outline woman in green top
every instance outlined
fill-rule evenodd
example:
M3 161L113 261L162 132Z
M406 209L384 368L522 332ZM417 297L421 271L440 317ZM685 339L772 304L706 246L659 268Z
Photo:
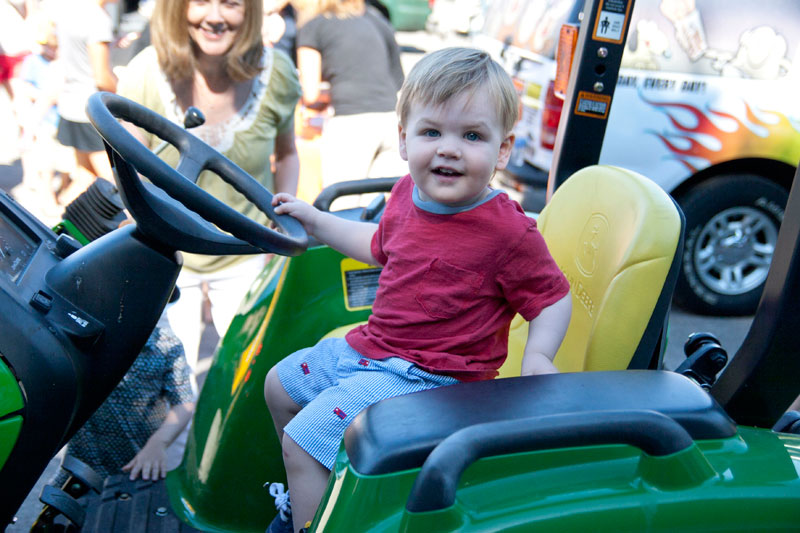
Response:
M296 193L300 161L295 146L293 113L301 92L296 72L290 59L279 51L264 47L261 34L262 0L158 0L151 21L152 45L131 60L121 78L118 93L140 103L180 124L186 108L194 105L204 113L207 122L191 131L233 161L271 191ZM224 333L251 283L264 266L264 256L205 256L184 254L184 267L178 281L182 297L167 310L171 325L184 344L189 365L195 369L201 331L201 309L205 291L211 301L214 324L220 334ZM266 223L266 218L240 194L208 170L200 175L196 184L247 216ZM177 162L178 153L171 145L160 156L174 166ZM140 139L153 149L161 141L142 130Z

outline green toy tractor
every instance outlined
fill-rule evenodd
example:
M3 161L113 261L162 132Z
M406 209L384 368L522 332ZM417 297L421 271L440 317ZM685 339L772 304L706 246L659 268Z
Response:
M518 378L519 324L512 324L508 360L500 379L452 386L381 401L359 414L346 432L324 498L309 530L338 532L535 531L795 531L800 529L800 413L785 411L800 392L800 361L795 340L800 318L800 190L791 191L762 301L743 345L728 363L724 349L709 335L695 335L686 343L687 359L675 372L661 369L667 314L683 244L681 210L647 179L622 169L595 166L605 133L605 120L589 102L611 102L633 0L587 0L558 138L551 197L538 225L572 286L574 312L568 335L555 361L562 374ZM169 298L181 264L179 250L212 254L273 252L218 347L200 397L182 464L162 483L118 484L80 506L74 494L48 490L49 507L90 531L126 531L122 516L138 530L263 531L276 513L267 486L286 482L280 448L263 396L264 375L280 358L367 319L381 270L353 261L307 238L295 220L273 215L269 192L186 131L122 97L100 93L92 97L88 113L107 144L123 202L138 224L123 227L83 246L66 236L57 236L4 195L0 195L0 481L3 490L0 519L7 524L47 463L106 396L136 356ZM248 221L202 192L190 182L203 168L213 169L276 222L279 232ZM116 118L126 119L177 146L183 155L176 170L166 166L120 126ZM324 192L315 204L326 210L338 195L391 189L392 179L349 182ZM367 208L342 211L340 215L378 222L384 205L381 196ZM74 478L90 486L98 484L80 465L72 464ZM611 40L596 33L605 16L619 36Z

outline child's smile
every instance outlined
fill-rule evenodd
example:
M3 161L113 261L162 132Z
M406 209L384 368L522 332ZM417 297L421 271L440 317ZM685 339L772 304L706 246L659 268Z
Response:
M505 168L514 138L503 131L494 106L486 103L490 101L487 89L481 88L474 92L467 92L456 96L441 105L425 104L415 104L409 114L406 127L400 126L400 154L409 164L410 172L423 200L454 206L468 205L482 198L488 191L487 187L495 170Z
M453 177L451 178L456 178L463 175L463 173L457 171L451 168L447 167L438 167L432 170L434 173L443 177L444 178Z

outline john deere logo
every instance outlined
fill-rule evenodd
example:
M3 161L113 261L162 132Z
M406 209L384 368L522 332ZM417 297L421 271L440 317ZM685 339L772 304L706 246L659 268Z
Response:
M600 248L605 239L608 232L608 221L604 215L597 213L591 216L582 230L578 243L578 249L576 255L576 264L581 273L588 277L594 274L597 264L597 256Z

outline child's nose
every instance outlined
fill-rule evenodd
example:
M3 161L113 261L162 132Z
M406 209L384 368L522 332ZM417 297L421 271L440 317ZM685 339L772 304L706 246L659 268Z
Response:
M454 158L461 158L461 151L458 143L450 141L443 139L439 144L436 151L437 155L441 157Z

